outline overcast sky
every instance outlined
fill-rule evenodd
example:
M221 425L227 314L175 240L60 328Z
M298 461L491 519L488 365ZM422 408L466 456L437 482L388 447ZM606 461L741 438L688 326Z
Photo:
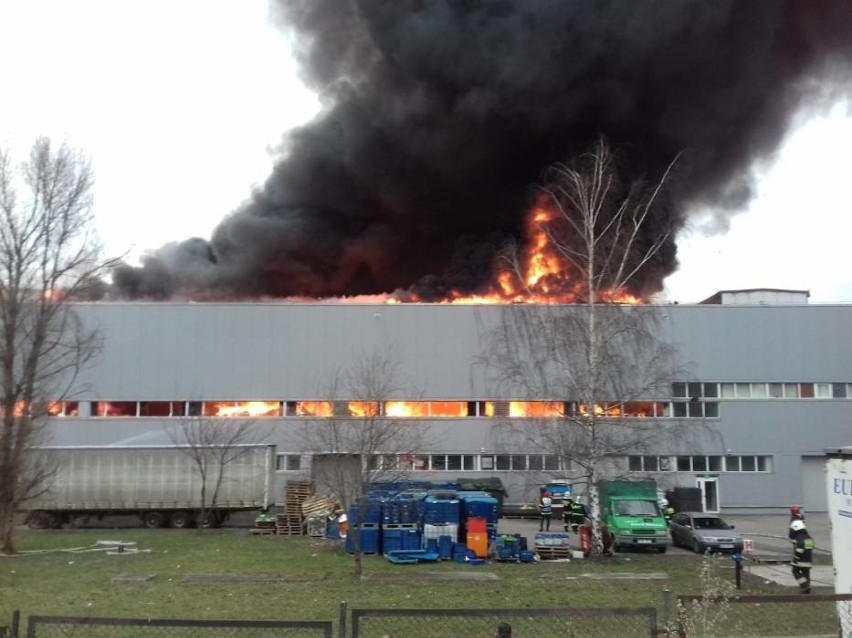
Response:
M195 236L209 238L214 226L248 197L252 187L267 177L278 142L286 129L308 120L319 108L316 99L299 84L284 36L267 22L267 0L150 0L144 3L86 0L63 1L5 0L0 3L0 57L3 61L3 96L0 100L0 143L23 158L36 135L48 135L82 149L91 158L96 176L95 205L99 233L109 253L136 256L169 242ZM852 206L848 194L852 173L852 116L849 103L838 103L829 111L801 115L774 163L757 168L758 197L732 221L727 233L710 233L701 211L696 211L690 228L678 240L681 268L667 280L667 299L684 303L699 301L722 289L766 287L810 290L812 303L852 303L852 273L849 244L852 239Z

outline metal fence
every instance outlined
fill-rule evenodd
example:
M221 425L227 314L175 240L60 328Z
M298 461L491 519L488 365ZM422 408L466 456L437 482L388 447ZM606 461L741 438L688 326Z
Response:
M698 596L677 596L677 609L676 632L669 635L682 637L712 635L720 638L727 637L745 638L750 637L794 636L831 637L852 635L852 594L824 595L751 595L709 598Z
M498 625L507 624L511 627L511 635L526 638L550 638L554 636L594 638L610 638L614 636L656 636L656 610L652 608L634 608L630 609L610 608L580 609L557 608L537 609L470 609L448 610L384 609L352 609L352 638L384 638L388 637L423 638L456 638L460 636L472 638L492 638L497 632Z
M72 638L77 637L96 638L100 637L107 638L138 637L143 636L225 638L305 638L332 638L333 625L332 621L264 621L160 619L101 618L47 616L29 616L27 624L27 638Z

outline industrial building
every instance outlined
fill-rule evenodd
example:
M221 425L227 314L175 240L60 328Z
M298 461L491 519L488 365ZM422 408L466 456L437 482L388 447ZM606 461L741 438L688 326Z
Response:
M213 419L256 419L267 442L277 445L277 471L281 490L288 479L309 475L312 457L305 452L302 433L312 423L339 415L339 396L332 402L324 389L335 372L370 351L391 347L399 360L398 396L388 396L387 414L428 425L430 445L405 459L414 478L500 477L509 490L508 502L532 502L540 484L555 478L571 479L572 471L546 450L508 446L495 435L498 422L546 416L553 403L571 397L516 397L506 388L497 391L480 365L486 330L518 306L425 304L291 303L257 301L249 303L78 303L74 307L86 325L98 329L104 349L76 381L65 401L52 410L52 446L168 444L165 427L190 414ZM665 339L675 345L681 359L690 363L690 377L672 380L670 395L655 398L655 418L698 421L713 434L696 440L688 450L676 444L618 460L638 476L655 476L663 487L701 487L707 511L738 512L774 512L802 503L808 511L825 511L824 449L849 445L852 438L852 305L809 305L804 291L722 291L701 304L672 304L659 307Z

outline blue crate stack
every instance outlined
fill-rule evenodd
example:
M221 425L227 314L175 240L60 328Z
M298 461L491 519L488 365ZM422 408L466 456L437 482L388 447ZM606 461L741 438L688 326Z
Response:
M487 524L497 525L498 521L498 500L483 491L461 491L457 493L461 503L461 509L463 521L469 518L485 518Z

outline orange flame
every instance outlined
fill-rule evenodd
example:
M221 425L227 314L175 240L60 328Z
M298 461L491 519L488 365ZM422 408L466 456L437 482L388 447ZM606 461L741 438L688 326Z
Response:
M526 229L527 243L517 263L500 262L494 280L485 292L471 295L454 290L437 303L460 304L495 304L518 303L554 304L575 303L584 299L584 283L581 273L577 272L553 240L553 234L561 234L558 217L543 199L528 214ZM599 301L613 303L636 304L641 303L640 299L621 290L612 290L600 295ZM394 296L385 299L387 303L398 303L404 300ZM407 296L404 301L423 301L415 296Z

